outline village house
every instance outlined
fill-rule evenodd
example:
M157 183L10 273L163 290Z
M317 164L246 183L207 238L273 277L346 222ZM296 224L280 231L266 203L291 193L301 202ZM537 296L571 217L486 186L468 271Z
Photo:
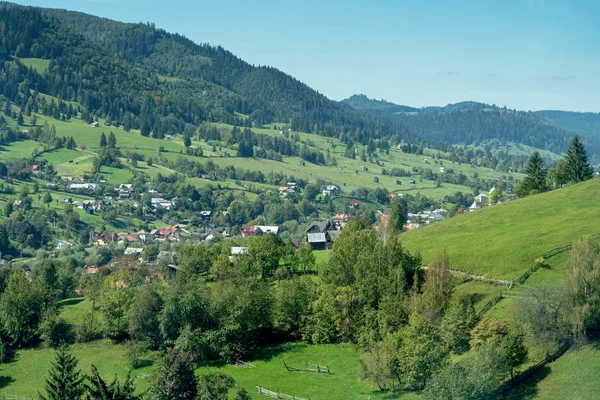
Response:
M40 170L40 166L36 164L32 164L34 165L27 165L27 169L31 171L32 172L37 174Z
M205 239L205 241L210 241L218 238L222 236L217 232L212 232L208 234L208 235Z
M323 197L324 196L335 196L339 195L340 191L338 187L334 185L326 185L322 192Z
M232 262L235 260L235 256L241 255L248 254L249 250L249 248L247 247L239 247L235 246L231 248L230 253L231 254L229 257L230 262Z
M158 241L166 241L164 240L173 241L181 241L181 231L179 226L176 225L170 228L154 229L150 233L152 239Z
M112 242L116 241L118 238L117 234L113 231L104 231L92 237L91 241L91 245L96 246L106 246Z
M254 236L256 231L255 232L255 227L247 227L243 228L240 228L240 233L243 237Z
M322 250L331 248L335 239L339 236L339 233L334 225L328 219L323 221L314 221L307 227L306 234L307 242L313 250ZM338 233L332 233L333 232L338 232Z
M60 250L72 247L73 245L73 244L65 240L58 239L56 242L55 247L58 250Z
M358 208L359 206L359 202L354 200L352 200L348 202L348 204L349 208L354 209Z
M279 188L279 192L282 196L286 197L291 194L295 193L295 189L285 186L283 186Z
M479 204L475 201L474 201L472 205L468 208L469 212L475 211L480 209L481 208Z
M489 196L485 194L482 193L477 196L474 197L474 200L479 203L487 203L489 198Z
M279 226L261 226L259 225L254 227L256 233L256 230L260 230L262 234L272 233L277 235L278 233L279 235Z
M82 190L80 189L92 191L96 190L98 185L94 183L75 183L67 185L67 190Z

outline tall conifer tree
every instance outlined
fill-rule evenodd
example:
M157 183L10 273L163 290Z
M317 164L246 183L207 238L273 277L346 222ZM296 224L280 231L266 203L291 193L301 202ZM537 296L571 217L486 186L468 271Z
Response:
M588 161L587 154L583 144L580 140L578 136L574 136L569 149L565 158L567 164L566 167L567 180L572 183L578 183L592 178L594 173L593 168Z

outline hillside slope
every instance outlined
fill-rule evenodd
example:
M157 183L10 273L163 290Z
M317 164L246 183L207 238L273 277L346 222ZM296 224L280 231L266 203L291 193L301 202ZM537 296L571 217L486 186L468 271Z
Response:
M600 226L596 223L600 217L600 210L594 199L600 195L600 180L593 180L555 191L528 197L496 206L482 209L468 214L460 215L446 221L403 234L403 244L412 251L419 250L422 254L424 263L429 263L434 255L446 249L453 268L493 278L513 279L518 277L530 267L535 259L544 251L571 243L585 235L600 232Z

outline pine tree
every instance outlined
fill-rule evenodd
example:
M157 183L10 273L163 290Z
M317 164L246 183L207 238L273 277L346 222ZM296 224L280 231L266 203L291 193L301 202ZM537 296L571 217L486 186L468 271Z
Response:
M99 374L96 367L92 364L92 374L86 377L90 383L88 387L88 392L85 398L87 400L97 400L101 399L112 400L136 400L140 397L135 395L135 387L129 373L122 385L119 381L116 376L112 382L108 383L103 380Z
M109 134L107 146L109 147L107 148L115 148L117 144L117 142L115 134L111 131Z
M85 390L84 379L77 367L78 362L76 358L70 353L67 345L62 345L55 353L55 358L49 372L49 376L46 380L45 387L46 395L39 394L40 400L80 400Z
M580 140L578 136L574 136L569 149L565 158L567 164L566 169L567 181L574 183L585 181L592 178L594 173L593 168L588 161L587 154L583 144Z
M184 146L186 147L190 147L192 143L190 136L186 135L185 135L183 139Z
M17 120L18 125L23 125L24 123L23 113L22 115L21 111L18 115Z
M392 204L392 208L390 218L390 222L392 230L397 233L403 231L405 225L407 220L407 216L406 211L401 201L396 201Z
M526 169L527 175L517 189L517 194L523 197L529 195L532 191L540 193L547 191L547 171L545 167L543 159L538 151L534 151L529 159L528 164Z
M107 145L107 141L106 136L104 132L102 132L100 139L100 146L101 148L105 148Z

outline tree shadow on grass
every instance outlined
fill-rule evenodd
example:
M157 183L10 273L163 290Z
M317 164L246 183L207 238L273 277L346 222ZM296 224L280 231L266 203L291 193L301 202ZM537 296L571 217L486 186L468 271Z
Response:
M57 307L60 311L63 307L69 306L76 305L84 301L85 299L84 297L80 297L78 298L71 298L63 300L57 303Z
M537 397L539 391L538 384L548 376L552 369L548 366L545 366L538 371L522 383L516 386L509 391L504 394L501 398L505 400L528 400L533 399Z
M2 389L6 387L13 382L14 382L14 379L12 377L8 376L0 376L0 389Z
M288 343L283 343L275 345L260 347L252 354L251 359L257 361L269 361L278 356L289 351L297 351L305 348L307 345L306 343L298 342L295 343L292 342Z

